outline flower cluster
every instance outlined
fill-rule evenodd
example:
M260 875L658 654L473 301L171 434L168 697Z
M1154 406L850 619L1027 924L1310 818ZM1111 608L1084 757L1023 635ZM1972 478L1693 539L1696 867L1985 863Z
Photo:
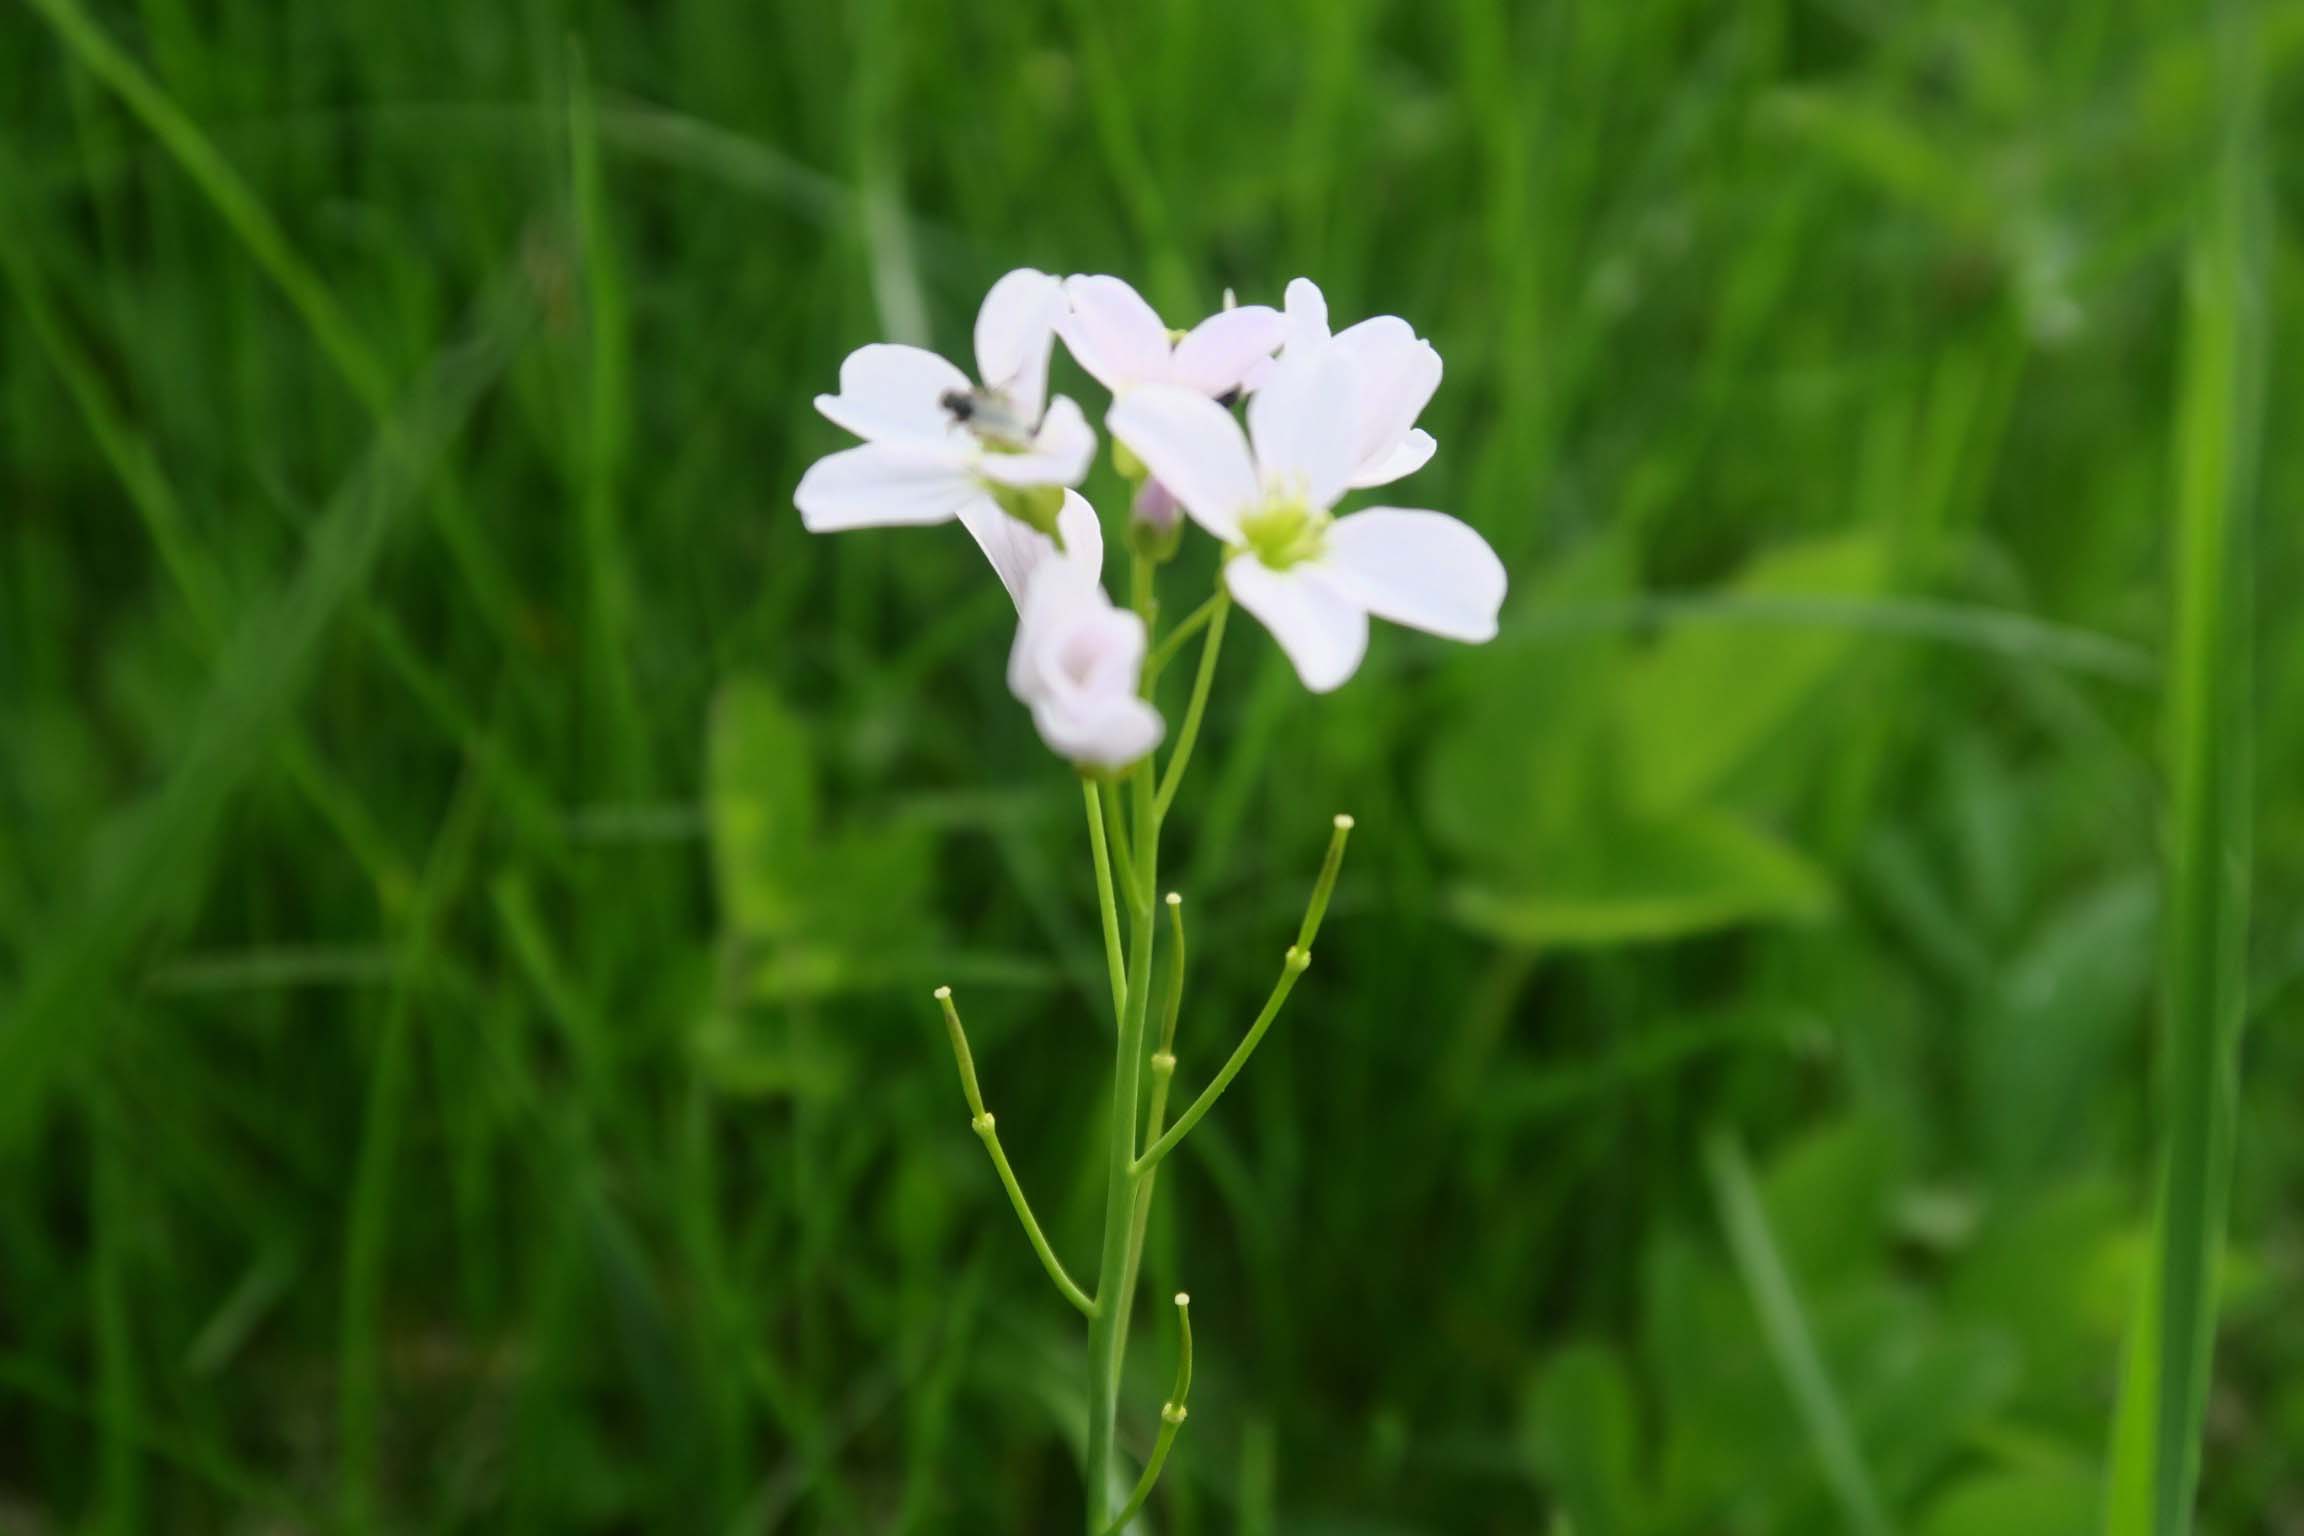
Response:
M818 410L863 441L813 464L794 497L810 531L960 521L981 547L1020 610L1008 681L1050 747L1082 766L1117 771L1145 757L1163 736L1162 717L1144 696L1145 616L1115 606L1101 585L1104 540L1095 511L1075 492L1094 460L1095 436L1078 403L1047 392L1055 340L1114 397L1106 419L1121 472L1137 484L1131 507L1137 549L1172 553L1182 514L1223 544L1221 590L1266 626L1309 689L1326 692L1350 679L1365 653L1370 615L1468 643L1492 638L1507 581L1500 560L1472 528L1441 512L1380 506L1338 515L1346 494L1391 483L1428 463L1437 444L1415 423L1442 378L1440 355L1401 318L1381 315L1332 332L1323 295L1307 278L1289 283L1282 308L1230 304L1187 331L1174 331L1128 283L1111 276L1056 277L1028 269L1009 272L988 292L975 325L976 379L930 351L890 343L861 347L842 364L839 393L816 397Z

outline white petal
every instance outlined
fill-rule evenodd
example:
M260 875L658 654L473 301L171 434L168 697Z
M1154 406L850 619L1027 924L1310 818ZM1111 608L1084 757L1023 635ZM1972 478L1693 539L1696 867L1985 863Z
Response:
M968 501L981 494L964 450L903 443L869 443L821 458L804 475L794 495L805 525L811 532L829 532L861 527L930 524L951 520Z
M1058 518L1058 527L1064 541L1062 557L1090 581L1100 581L1105 551L1101 522L1092 505L1077 493L1068 490Z
M1260 304L1221 311L1200 323L1175 346L1170 374L1173 382L1217 398L1241 387L1251 370L1275 351L1284 336L1285 324L1279 312Z
M1066 308L1057 328L1076 361L1115 394L1139 384L1167 380L1170 371L1171 345L1167 327L1156 312L1130 285L1116 277L1099 275L1073 276L1064 281Z
M1034 723L1050 748L1071 761L1115 770L1137 761L1155 748L1164 734L1164 721L1154 705L1133 695L1116 695L1100 699L1095 710L1069 710L1048 701L1033 706Z
M1068 397L1059 396L1051 403L1030 449L1020 454L985 452L978 461L978 470L988 478L1011 486L1076 485L1084 478L1093 461L1096 439L1079 406Z
M834 423L869 441L914 439L942 441L953 428L952 417L940 402L947 393L970 391L972 383L962 371L938 355L919 348L894 344L871 344L854 351L841 365L839 394L816 396L815 407Z
M1247 415L1262 487L1268 494L1301 495L1319 510L1333 506L1346 489L1356 461L1357 381L1351 364L1329 347L1285 356L1267 384L1250 398Z
M1008 396L1026 421L1037 421L1046 397L1047 374L1056 321L1063 304L1061 283L1054 276L1031 269L1018 269L1005 274L988 293L977 316L974 339L980 375L985 385Z
M1235 598L1269 630L1293 664L1306 687L1315 692L1333 691L1353 674L1365 653L1368 634L1367 614L1326 582L1318 566L1310 563L1279 572L1264 565L1255 555L1234 556L1225 566L1226 585Z
M1350 359L1361 382L1358 463L1361 472L1370 473L1399 449L1439 385L1443 370L1440 357L1430 343L1419 339L1404 320L1383 315L1360 323L1335 336L1334 347ZM1356 477L1356 483L1375 484L1384 482Z
M1508 579L1502 563L1482 535L1457 519L1439 512L1378 507L1341 518L1328 530L1323 564L1329 584L1377 616L1444 637L1476 643L1493 638Z
M1045 561L1056 557L1082 569L1091 583L1100 577L1104 551L1101 524L1089 503L1075 492L1068 491L1057 521L1065 542L1060 556L1053 540L1002 510L990 497L979 496L962 507L957 518L973 536L1021 612L1032 573Z
M1422 468L1436 453L1436 441L1430 434L1419 428L1410 431L1404 440L1388 454L1372 462L1362 464L1351 478L1353 488L1367 488L1389 484Z
M1172 385L1152 385L1131 392L1114 403L1106 424L1205 529L1226 542L1238 541L1240 515L1260 500L1259 484L1245 437L1231 415L1207 396Z
M1316 345L1329 339L1329 311L1324 295L1317 285L1307 278L1297 278L1289 283L1285 291L1284 300L1287 328L1286 345L1291 347Z

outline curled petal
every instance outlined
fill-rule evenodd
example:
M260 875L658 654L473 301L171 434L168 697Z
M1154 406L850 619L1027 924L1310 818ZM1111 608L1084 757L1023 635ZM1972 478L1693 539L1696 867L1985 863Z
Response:
M1170 372L1171 346L1167 328L1157 313L1129 284L1116 277L1100 275L1074 276L1064 280L1066 308L1057 329L1077 362L1104 386L1116 394L1139 384L1166 381Z
M1095 455L1095 436L1078 405L1068 397L1059 396L1051 403L1030 448L1025 453L984 453L978 461L979 471L988 478L1010 486L1077 485L1086 475Z
M972 383L963 372L940 356L920 348L894 344L873 344L855 350L841 365L839 394L815 396L815 407L830 420L867 441L943 440L952 429L952 418L941 402L946 394L969 391Z
M868 443L821 458L805 473L794 495L805 526L812 532L831 532L861 527L933 524L953 519L967 502L981 494L964 450L907 443Z
M1330 585L1318 564L1304 564L1280 572L1267 567L1253 554L1237 555L1225 565L1225 582L1233 597L1268 629L1295 667L1305 686L1316 694L1331 691L1350 678L1365 654L1368 635L1367 612Z
M1389 484L1418 470L1430 461L1436 451L1436 440L1428 433L1418 428L1411 430L1391 452L1371 462L1364 462L1351 478L1352 487L1364 489Z
M1047 372L1057 318L1063 307L1062 285L1054 276L1031 269L1018 269L1005 274L988 293L978 314L974 339L980 375L985 386L1006 395L1026 420L1037 420L1046 399Z
M1483 536L1458 519L1439 512L1378 507L1340 518L1328 531L1322 572L1331 587L1377 616L1447 638L1476 643L1493 638L1508 581L1504 567Z
M1065 543L1060 553L1052 539L1005 512L987 496L979 496L962 507L957 517L976 541L1021 612L1033 573L1043 562L1057 558L1080 569L1090 583L1100 579L1104 550L1101 524L1089 503L1075 492L1067 491L1056 523Z
M1175 383L1213 397L1220 397L1242 387L1250 372L1277 349L1286 331L1281 314L1267 306L1255 305L1221 311L1204 320L1175 345L1169 376Z
M1314 508L1327 509L1343 495L1356 462L1357 380L1351 364L1332 349L1323 348L1311 353L1284 356L1267 384L1249 399L1248 423L1263 488L1267 494L1302 495Z
M1239 517L1260 499L1259 482L1246 440L1233 417L1207 396L1173 385L1151 385L1128 393L1115 403L1106 419L1109 428L1204 528L1227 543L1239 539Z

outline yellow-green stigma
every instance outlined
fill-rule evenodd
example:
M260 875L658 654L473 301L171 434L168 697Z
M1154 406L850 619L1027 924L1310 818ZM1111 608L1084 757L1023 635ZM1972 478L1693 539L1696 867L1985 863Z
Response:
M1333 519L1327 511L1315 509L1300 496L1284 495L1272 498L1240 521L1243 544L1264 564L1273 570L1284 570L1320 555L1326 530Z

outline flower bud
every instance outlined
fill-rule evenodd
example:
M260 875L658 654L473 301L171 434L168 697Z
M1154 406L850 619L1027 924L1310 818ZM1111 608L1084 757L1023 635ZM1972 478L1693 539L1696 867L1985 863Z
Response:
M1181 542L1182 526L1181 507L1171 492L1157 479L1146 476L1132 500L1129 533L1132 548L1152 562L1161 563L1173 558Z

